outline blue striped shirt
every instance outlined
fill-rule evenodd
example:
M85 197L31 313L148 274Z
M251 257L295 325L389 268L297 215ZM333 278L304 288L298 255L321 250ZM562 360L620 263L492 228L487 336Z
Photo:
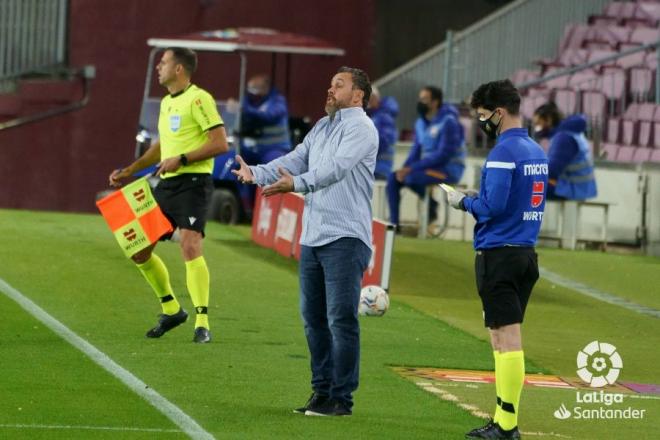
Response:
M260 186L272 184L279 179L278 167L282 167L294 176L294 191L305 194L305 204L303 216L303 227L300 244L307 246L322 246L344 237L358 238L371 248L372 226L371 200L373 195L374 173L378 148L378 134L373 122L361 107L350 107L338 111L332 120L327 116L319 120L301 143L291 152L264 165L250 166L256 182Z

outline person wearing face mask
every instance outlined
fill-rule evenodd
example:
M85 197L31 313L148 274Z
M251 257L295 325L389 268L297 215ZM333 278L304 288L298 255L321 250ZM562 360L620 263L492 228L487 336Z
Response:
M259 74L250 78L247 83L246 91L240 105L241 117L240 142L241 155L247 164L255 165L267 163L288 153L291 149L291 138L289 128L289 114L286 100L282 94L272 85L269 77L263 74ZM249 216L254 202L254 186L239 185L239 193ZM228 100L228 108L238 107L236 101Z
M521 438L518 428L519 403L524 380L524 354L522 350L521 325L532 289L539 276L537 255L534 250L543 217L548 176L548 159L542 148L529 135L519 115L520 95L509 79L482 84L472 95L471 105L478 115L478 124L489 138L498 140L488 155L483 168L479 195L474 196L453 190L448 193L448 200L452 207L465 211L475 217L474 246L476 251L475 268L477 288L482 303L484 322L489 331L495 363L496 407L493 419L484 426L473 430L465 435L469 438L505 439Z
M400 194L402 187L406 186L423 198L428 185L439 183L446 183L451 184L459 182L463 174L465 167L466 149L464 139L464 130L458 119L458 110L452 105L443 103L443 95L441 89L433 86L426 86L420 90L417 108L419 116L415 123L415 140L403 167L389 175L386 189L390 213L390 221L399 229L399 216ZM437 218L437 203L431 198L429 205L429 224Z
M550 138L550 146L548 151L549 167L549 175L547 195L550 200L584 200L598 196L597 192L592 155L585 135L587 124L585 116L581 114L572 115L564 119L560 111L554 102L549 102L537 108L533 116L533 122L536 138Z
M399 111L399 106L394 97L388 96L381 98L380 93L376 86L372 86L372 92L367 109L367 113L374 123L378 131L379 137L379 147L376 165L375 174L376 180L386 180L392 171L394 154L394 148L397 138L397 131L395 123L395 119Z

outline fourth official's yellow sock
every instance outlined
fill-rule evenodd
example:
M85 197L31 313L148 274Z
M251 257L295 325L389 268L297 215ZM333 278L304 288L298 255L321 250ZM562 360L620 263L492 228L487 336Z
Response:
M164 314L172 315L179 311L180 306L173 293L169 278L169 274L165 265L161 259L157 255L152 253L151 258L142 264L137 264L137 267L160 299L162 308Z
M496 350L493 352L495 364L495 375L496 397L496 406L493 418L494 423L498 423L500 418L501 411L501 381L499 377L499 372L501 369L499 366L499 362L500 352Z
M187 286L194 306L196 311L196 319L195 328L202 327L209 329L208 314L210 279L207 265L203 256L185 262L186 268L186 274Z
M520 396L523 387L525 371L524 362L524 355L523 351L513 351L499 354L499 364L496 368L500 371L496 375L500 385L501 409L498 423L503 430L510 430L517 426L518 420Z

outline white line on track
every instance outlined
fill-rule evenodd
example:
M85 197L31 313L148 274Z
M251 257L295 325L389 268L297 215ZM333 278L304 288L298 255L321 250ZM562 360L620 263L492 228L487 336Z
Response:
M89 357L93 361L118 379L130 389L148 402L178 426L193 439L207 440L215 438L206 431L192 418L126 369L122 367L101 351L53 317L24 295L0 278L0 292L16 302L25 310L66 341Z
M0 428L31 429L56 430L58 429L65 430L89 430L112 431L150 432L167 433L182 433L182 431L178 429L141 428L133 427L118 427L98 426L76 425L56 425L34 424L0 424Z
M637 313L657 318L660 318L660 310L655 309L635 303L626 299L604 292L576 281L565 278L544 268L539 267L540 276L551 282L597 300L622 307Z

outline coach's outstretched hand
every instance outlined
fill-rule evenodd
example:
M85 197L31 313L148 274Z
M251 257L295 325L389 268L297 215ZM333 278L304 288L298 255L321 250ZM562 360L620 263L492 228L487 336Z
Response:
M254 182L254 177L249 167L245 162L240 155L236 155L235 158L238 163L239 163L240 167L238 170L231 170L232 173L237 176L238 180L242 183L252 184L256 182Z
M281 177L277 181L270 185L265 187L262 194L267 197L280 193L285 193L289 192L294 191L294 183L293 178L289 172L283 168L279 168L278 170Z

